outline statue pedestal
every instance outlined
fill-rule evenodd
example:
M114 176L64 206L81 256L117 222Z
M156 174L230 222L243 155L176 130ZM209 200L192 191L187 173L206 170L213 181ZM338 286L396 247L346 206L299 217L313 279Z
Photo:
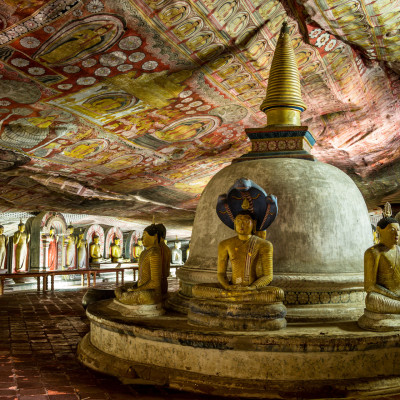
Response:
M78 357L81 362L92 369L115 376L126 383L166 385L176 389L215 395L243 397L274 398L339 398L352 397L358 398L400 393L400 357L399 334L392 332L371 332L360 329L355 321L328 323L291 323L284 330L243 332L205 327L194 328L182 314L169 312L165 315L150 318L124 316L120 309L115 309L113 300L105 300L89 305L86 312L91 324L90 331L78 345Z
M400 314L378 313L374 312L364 309L364 314L358 319L358 324L362 329L379 332L392 331L400 331Z
M274 304L265 304L241 302L242 303L218 300L192 299L189 305L188 322L195 325L219 328L230 330L254 331L271 330L278 330L286 327L286 322L285 318L286 312L286 308L281 302Z
M122 303L115 299L108 305L109 309L117 312L121 314L122 316L130 318L131 317L156 317L165 314L165 311L162 303L153 304L149 305L127 305Z

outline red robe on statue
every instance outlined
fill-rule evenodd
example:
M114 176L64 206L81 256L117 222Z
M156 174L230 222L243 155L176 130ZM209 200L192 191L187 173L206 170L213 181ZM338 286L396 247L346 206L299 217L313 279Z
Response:
M50 270L56 270L57 268L57 242L55 238L54 238L50 240L48 251L48 266Z

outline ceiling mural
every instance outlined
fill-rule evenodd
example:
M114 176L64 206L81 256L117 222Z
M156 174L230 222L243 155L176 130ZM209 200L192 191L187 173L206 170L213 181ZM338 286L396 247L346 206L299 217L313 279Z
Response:
M400 2L385 0L86 0L23 1L3 0L0 8L0 212L51 210L120 216L146 221L154 214L171 223L190 224L201 192L213 175L250 149L244 129L266 125L266 116L258 109L264 98L274 49L282 22L288 21L300 73L304 100L308 107L301 118L318 141L312 153L320 160L338 166L356 181L370 207L377 206L386 197L400 192L400 129L399 107L400 85Z

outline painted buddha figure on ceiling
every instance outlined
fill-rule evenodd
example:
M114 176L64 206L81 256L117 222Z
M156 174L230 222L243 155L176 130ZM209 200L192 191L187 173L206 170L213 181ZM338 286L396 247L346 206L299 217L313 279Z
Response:
M263 231L275 220L278 210L276 196L266 194L264 190L249 179L242 178L237 180L227 193L219 197L217 205L217 213L222 222L235 231L237 235L220 242L218 247L217 284L199 284L192 287L192 294L195 299L190 302L189 321L197 324L233 329L280 329L286 325L286 309L282 303L284 296L283 290L277 287L270 286L273 276L273 246L270 242L256 235L256 231ZM235 316L227 319L225 313L235 303ZM232 269L232 274L230 279L227 272L229 262ZM267 314L269 318L263 319Z
M400 234L400 227L399 223L395 218L391 217L391 208L389 203L386 203L383 218L377 223L377 230L379 234L379 243L374 245L366 250L364 257L364 287L367 294L365 301L365 309L364 314L358 321L359 326L365 329L377 331L396 330L400 330L400 249L398 245Z
M159 231L155 223L146 227L144 231L142 240L143 244L146 249L140 254L139 261L139 276L137 282L129 283L117 288L115 292L116 297L119 302L126 305L151 305L161 303L162 299L162 256L159 244L160 238Z

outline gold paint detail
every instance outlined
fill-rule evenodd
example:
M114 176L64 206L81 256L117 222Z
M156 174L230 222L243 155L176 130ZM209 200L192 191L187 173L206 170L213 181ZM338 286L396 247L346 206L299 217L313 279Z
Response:
M306 106L302 99L301 93L300 78L297 64L289 33L289 29L286 22L284 22L277 43L270 71L266 98L261 105L260 109L266 113L268 118L267 126L274 125L300 125L300 111L294 108L306 109Z

